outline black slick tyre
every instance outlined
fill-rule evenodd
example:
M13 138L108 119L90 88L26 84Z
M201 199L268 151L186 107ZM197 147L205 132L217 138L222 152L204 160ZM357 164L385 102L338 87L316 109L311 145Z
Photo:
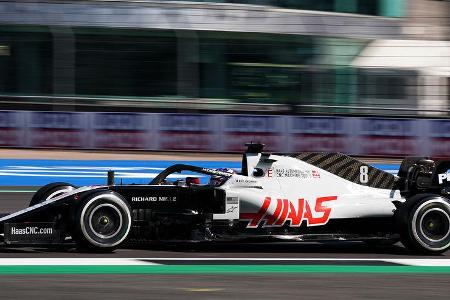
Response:
M407 203L399 212L398 218L399 222L398 224L402 243L406 248L415 252L426 254L439 254L447 251L450 247L450 200L446 198L435 195L429 195L424 197L415 199L412 203Z
M76 187L68 183L62 182L57 182L55 183L51 183L44 186L39 189L33 196L30 202L29 206L33 206L37 204L41 203L47 200L60 196L73 190L77 188Z
M83 251L104 252L111 252L126 240L130 231L132 222L131 215L131 210L129 205L125 199L119 194L109 191L102 191L95 193L89 194L82 199L76 209L74 221L74 232L73 237L78 246L79 250Z

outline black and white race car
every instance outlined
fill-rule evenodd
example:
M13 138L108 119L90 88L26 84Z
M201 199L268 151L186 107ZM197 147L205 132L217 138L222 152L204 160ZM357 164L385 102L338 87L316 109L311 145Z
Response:
M210 169L188 165L176 164L164 170L147 185L129 184L114 184L110 175L106 186L88 186L78 188L67 183L53 183L40 188L33 197L28 208L0 217L0 230L5 244L14 245L75 243L81 249L110 251L118 247L158 241L210 241L265 240L312 241L346 240L374 242L395 242L400 241L412 251L431 253L442 253L450 247L450 174L446 174L450 167L450 160L433 161L425 158L407 158L403 160L398 176L382 171L351 157L338 153L303 153L292 156L286 156L263 153L263 144L249 144L243 156L241 173L222 169ZM186 171L191 174L182 180L170 181L170 175ZM207 183L200 181L206 177L210 178Z

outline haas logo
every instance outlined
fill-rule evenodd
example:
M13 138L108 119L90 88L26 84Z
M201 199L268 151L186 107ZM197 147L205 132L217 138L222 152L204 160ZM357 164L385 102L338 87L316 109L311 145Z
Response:
M272 202L271 197L266 197L261 207L257 213L240 213L240 219L249 220L247 228L257 228L263 221L263 227L280 227L284 225L286 221L290 221L290 227L299 227L304 219L306 221L308 226L324 225L328 222L331 211L331 209L325 205L325 202L337 200L337 196L329 196L325 197L321 197L317 198L313 213L309 204L306 200L302 198L298 199L297 210L293 203L287 199L276 199L276 207L273 215L267 212ZM321 215L315 217L314 215Z

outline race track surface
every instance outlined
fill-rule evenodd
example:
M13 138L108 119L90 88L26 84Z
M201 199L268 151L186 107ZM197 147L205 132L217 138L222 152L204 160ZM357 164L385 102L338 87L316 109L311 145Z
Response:
M437 299L448 299L449 287L449 277L440 275L391 275L387 274L377 275L362 275L308 274L304 276L287 274L281 275L236 275L229 275L80 275L61 275L57 276L43 275L26 275L1 277L0 286L3 299L44 299L48 300L97 299L121 300L128 299L260 299L331 299L335 300L362 299L406 299L410 300Z
M122 249L110 254L77 253L72 249L0 248L0 287L1 294L3 299L123 299L311 299L448 299L450 292L450 266L438 271L431 267L421 268L402 265L405 259L412 264L450 265L450 252L437 256L416 256L409 253L399 244L393 246L372 248L362 243L350 243L306 244L286 243L264 244L155 245L150 249ZM0 207L2 211L10 212L26 207L32 194L33 187L2 187L0 193ZM136 274L127 266L109 266L97 269L76 267L65 273L63 264L74 264L73 260L99 263L105 259L119 265L126 258L133 258L133 262L144 265L136 267ZM30 262L36 266L19 269L9 268L3 265L15 260ZM39 266L50 262L56 266ZM398 265L403 271L397 272Z

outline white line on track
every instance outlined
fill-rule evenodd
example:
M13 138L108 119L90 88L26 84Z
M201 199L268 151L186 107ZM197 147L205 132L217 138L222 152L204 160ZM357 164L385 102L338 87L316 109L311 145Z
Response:
M410 266L417 266L450 267L450 259L409 259L359 258L221 258L217 258L0 258L0 266L13 265L35 266L44 265L111 265L115 266L138 265L164 265L164 261L181 261L185 262L208 261L213 265L215 261L238 261L245 265L245 261L259 262L263 265L266 260L272 262L277 261L284 262L288 261L295 262L302 262L315 261L330 262L330 264L335 261L359 262L363 261L372 262L383 262L392 263Z
M450 259L384 259L384 261L394 263L413 266L435 266L437 267L442 266L446 266L446 267L450 266Z
M0 266L13 265L35 266L44 265L109 265L124 266L131 265L159 265L155 263L141 261L137 259L127 258L0 258Z
M346 261L350 262L354 261L381 262L385 262L405 265L416 266L450 266L450 259L436 259L432 258L428 259L401 259L379 258L139 258L145 260L161 262L166 261L212 261L212 265L214 261L258 261L262 262L267 261L284 261L282 262L290 261L294 262L321 261L327 261L331 262L336 261Z
M140 258L134 258L140 260L148 260L171 261L290 261L313 260L319 260L321 259L307 258L264 258L260 257L256 258L240 257L194 257L190 258L168 257L142 257ZM320 258L323 260L333 260L335 259L329 258Z

